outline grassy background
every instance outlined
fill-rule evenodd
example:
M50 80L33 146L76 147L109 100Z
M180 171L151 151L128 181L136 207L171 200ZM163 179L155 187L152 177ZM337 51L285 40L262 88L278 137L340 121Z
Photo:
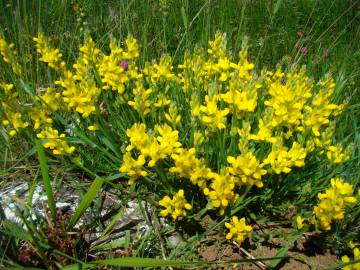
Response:
M355 147L350 161L336 168L312 160L306 171L298 170L287 178L286 185L274 187L271 191L257 194L261 197L262 205L268 205L268 209L257 209L251 206L248 212L255 211L254 221L263 218L271 212L275 219L293 204L307 204L301 190L292 190L292 181L301 181L304 190L318 188L311 191L315 194L323 187L317 183L337 172L357 187L360 182L360 157L359 115L360 97L359 91L360 75L360 49L358 40L360 39L360 15L357 1L299 0L280 0L264 1L235 0L129 1L19 1L9 1L1 0L0 28L7 40L15 43L24 72L24 80L35 86L50 84L55 78L36 60L32 37L36 36L38 31L43 31L62 52L69 66L73 63L77 56L79 46L87 34L91 35L101 49L106 51L108 42L112 36L122 41L128 34L134 35L139 41L141 52L141 61L149 61L167 52L174 57L174 62L178 64L186 50L193 51L197 46L205 47L217 30L226 33L229 48L235 56L240 48L243 40L247 39L250 46L250 57L259 69L265 67L273 68L279 63L285 67L295 62L301 65L306 65L309 74L318 80L330 71L337 80L337 102L348 99L350 104L337 124L336 137L344 144L354 143ZM8 140L5 135L0 137L1 166L0 171L0 185L20 177L32 179L37 167L35 158L22 158L33 146L22 139ZM355 208L353 214L344 221L349 231L338 230L331 242L341 244L354 237L359 219L359 210ZM188 243L171 251L170 258L181 256L191 256L191 250L207 233L203 232L190 238ZM160 233L156 231L146 237L136 251L136 255L147 255L149 242L161 239ZM54 171L74 171L73 166L54 160L48 160ZM104 164L94 151L88 153L88 164ZM104 166L98 168L99 172L111 171L115 173L117 168ZM284 194L280 201L273 195L279 192ZM10 76L5 70L0 73L2 77Z

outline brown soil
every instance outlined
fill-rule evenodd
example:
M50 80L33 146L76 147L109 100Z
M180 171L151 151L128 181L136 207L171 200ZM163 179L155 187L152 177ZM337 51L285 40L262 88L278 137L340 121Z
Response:
M242 247L238 247L235 243L230 243L226 242L221 244L215 241L210 245L204 246L199 250L199 254L204 261L214 262L217 261L234 261L244 259L267 258L275 257L277 253L286 243L286 239L278 237L280 238L273 238L260 244L251 239L243 243ZM318 239L313 240L316 237L310 234L309 235L301 237L289 250L286 254L286 257L277 265L276 269L283 270L322 269L333 266L339 263L339 259L327 249L323 251L317 244L322 241ZM269 260L255 264L255 263L232 264L214 267L211 268L216 269L222 268L225 269L232 269L253 270L266 269L271 262ZM274 227L270 229L274 232L282 231L283 232L292 230L288 228L276 228Z

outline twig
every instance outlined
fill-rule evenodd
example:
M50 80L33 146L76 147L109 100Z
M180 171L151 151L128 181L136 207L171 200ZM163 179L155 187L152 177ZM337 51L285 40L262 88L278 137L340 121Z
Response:
M238 248L247 258L252 259L256 259L256 258L244 249L239 246L236 242L233 242ZM260 269L265 270L267 269L266 265L260 261L254 261L253 263L260 268Z

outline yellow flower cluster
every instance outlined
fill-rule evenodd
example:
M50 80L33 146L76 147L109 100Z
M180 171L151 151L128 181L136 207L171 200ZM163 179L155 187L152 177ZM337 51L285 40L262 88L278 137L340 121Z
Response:
M101 60L99 64L98 70L102 80L103 85L104 83L103 89L111 89L118 92L120 94L124 93L126 84L130 81L131 78L137 79L143 76L137 72L138 68L134 62L139 56L137 41L131 36L124 41L127 47L127 52L122 48L117 46L116 42L113 39L110 43L110 55L104 55Z
M52 150L53 154L58 155L72 154L75 150L75 146L69 146L64 134L59 134L59 131L52 126L53 122L53 112L59 110L61 103L61 95L52 88L48 87L44 93L40 94L35 99L36 102L28 114L33 122L33 127L37 134L36 136L44 141L44 147Z
M225 122L226 118L224 118L228 115L229 111L227 108L223 110L219 109L217 105L217 96L214 95L211 99L208 95L205 98L205 104L207 105L201 106L200 105L201 116L201 120L210 130L223 129L225 128Z
M41 132L37 134L37 137L44 140L44 147L47 148L51 149L54 154L57 155L71 154L75 151L75 147L73 146L69 146L67 142L65 140L65 134L59 134L58 130L54 129L51 127L45 127Z
M37 104L38 105L33 107L29 113L30 118L33 120L34 124L34 129L36 130L40 128L41 127L46 127L50 126L53 122L52 117L52 112L58 110L60 105L60 93L55 92L55 90L49 87L48 87L44 94L40 95L37 100L41 101Z
M305 165L304 161L307 155L306 149L302 147L295 141L289 151L288 147L283 146L281 142L277 142L273 144L272 150L265 160L264 159L264 164L270 164L272 169L276 174L285 173L289 173L292 167L301 167Z
M17 101L18 93L14 91L14 85L12 84L0 83L0 89L3 89L4 92L2 102L1 101L2 110L4 114L4 118L2 119L2 123L5 127L9 127L8 131L10 136L14 136L18 133L20 129L25 128L30 124L23 120L23 115L17 109Z
M344 218L345 211L345 207L350 206L356 203L356 198L352 194L352 185L345 182L339 178L332 178L331 181L331 186L325 190L325 193L318 193L319 202L313 209L314 216L312 222L314 224L318 225L321 229L326 230L331 230L331 222L334 220L340 220Z
M345 104L338 105L331 103L331 99L335 89L336 84L332 78L319 82L320 91L316 95L313 100L310 106L305 106L305 111L306 111L304 119L304 125L310 128L315 136L317 137L321 136L320 129L324 126L331 124L329 118L332 114L337 115L341 113L344 108Z
M251 185L249 186L255 185L262 188L263 184L261 180L262 176L268 172L263 168L265 164L260 164L252 152L247 152L242 155L235 158L231 156L227 156L227 161L232 165L229 168L229 173L238 179L237 182L238 185Z
M171 103L168 109L168 113L165 113L165 118L175 129L180 122L181 120L181 117L178 112L178 109L175 102L174 102L172 103Z
M138 111L139 114L143 116L147 115L150 111L151 104L149 100L149 98L150 94L154 91L151 88L147 89L145 89L141 81L136 81L136 85L133 89L134 99L134 101L128 101L128 104Z
M212 171L206 167L203 160L196 157L196 153L195 148L185 149L181 148L178 152L171 155L171 157L174 161L174 166L168 170L172 173L177 173L181 177L189 179L194 185L198 185L203 190L206 186L206 181Z
M38 59L41 61L47 63L49 67L59 72L63 71L65 67L65 62L61 60L62 55L59 50L60 49L55 49L50 46L49 45L47 40L42 32L38 33L38 37L33 37L34 42L35 40L37 52L42 56Z
M18 75L21 75L21 68L19 64L16 59L17 52L14 50L15 44L12 43L8 44L4 38L0 36L0 54L2 55L4 62L10 65L11 65L13 72Z
M10 126L9 135L11 136L15 136L17 133L19 129L25 128L28 126L28 122L24 122L22 119L22 114L18 112L14 112L10 110L6 112L7 119L3 119L2 124L5 126Z
M212 206L219 209L219 214L222 215L224 214L227 207L237 201L239 197L235 190L236 185L235 178L231 176L227 169L223 169L220 174L215 173L211 173L210 176L213 179L208 188L204 188L204 194L211 200Z
M130 176L129 184L132 184L140 176L146 176L147 174L142 168L145 164L147 159L149 159L147 163L148 167L154 167L157 161L165 158L180 150L181 144L178 140L178 131L171 128L170 126L166 125L161 126L157 125L155 129L159 135L157 136L151 136L147 133L145 124L134 124L131 128L127 130L127 135L129 138L130 143L126 148L126 152L123 163L120 168L120 172L125 173ZM131 151L136 150L140 153L137 160L133 159Z
M137 179L140 177L144 177L148 175L148 174L143 168L146 162L145 156L140 154L137 160L132 157L131 152L126 152L124 156L123 157L123 162L119 170L121 172L125 173L130 177L128 183L130 185L132 185L135 181Z
M229 231L226 235L226 239L231 240L229 239L233 239L239 244L240 244L247 238L248 234L252 231L252 227L246 224L245 218L241 218L239 221L239 217L233 216L231 220L231 223L225 223L225 227L230 230Z
M95 78L92 70L95 66L99 65L100 53L99 49L96 48L94 41L89 37L84 44L80 48L81 54L74 65L75 73L65 70L62 76L55 84L60 85L65 89L62 91L63 101L66 103L69 110L73 108L85 118L95 112L98 99L101 93L101 89L97 86Z
M346 255L342 256L341 259L343 263L351 263L351 264L343 267L342 269L345 270L360 270L360 246L358 243L354 243L351 241L350 240L349 246L352 250L353 254L353 261L359 261L353 263L352 260Z
M161 82L162 82L175 79L175 75L172 71L173 67L172 66L172 60L170 56L168 55L162 55L160 59L159 64L155 63L153 65L145 67L143 71L145 75L146 75L150 76L151 80L152 83Z
M164 209L160 211L160 215L165 217L169 215L173 218L173 220L181 219L181 218L186 216L187 214L186 210L191 210L192 208L191 204L188 203L184 195L184 190L180 189L173 197L172 199L168 196L163 197L161 201L160 199L159 205L166 209Z
M327 151L326 153L327 157L333 164L337 164L345 162L349 160L351 155L352 149L352 145L349 145L345 150L341 144L339 144L335 146L331 146L327 147Z
M274 128L280 126L285 126L291 129L298 128L303 118L303 114L302 111L308 99L312 97L311 90L313 86L312 82L305 74L305 70L304 68L299 71L294 69L287 73L286 75L279 70L276 71L268 80L269 86L268 93L272 97L264 102L265 105L270 108L270 112L272 116L271 125ZM284 79L286 83L283 83Z

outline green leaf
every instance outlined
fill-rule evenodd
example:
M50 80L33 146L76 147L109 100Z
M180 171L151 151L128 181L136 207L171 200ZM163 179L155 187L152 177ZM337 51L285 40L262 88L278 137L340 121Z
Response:
M36 148L38 153L38 157L40 164L44 186L46 193L48 201L48 205L52 216L53 221L55 221L56 217L56 210L55 203L50 181L46 159L44 148L41 141L40 140L36 140Z
M99 240L103 239L104 236L111 230L114 225L119 219L122 215L124 211L124 207L123 206L115 216L114 216L109 224L102 233L99 238Z
M97 176L91 185L88 191L83 198L80 204L77 208L69 223L68 228L69 230L73 228L73 227L81 217L89 206L102 186L103 182L105 181L101 178Z
M116 180L120 178L122 178L127 174L121 173L116 173L118 174L111 175L104 178L106 181L111 181Z
M196 263L189 261L185 261L167 260L152 258L145 258L129 257L126 257L122 258L108 259L96 261L93 263L100 265L114 266L129 267L152 267L173 266L194 266Z
M124 238L114 241L112 241L108 243L100 244L94 247L95 250L104 249L113 249L121 247L126 247L128 240L125 236Z
M23 240L31 241L32 239L31 235L21 227L18 225L8 220L4 220L6 221L3 221L3 226L5 230L0 230L5 234Z
M35 90L27 83L24 83L23 86L24 89L26 93L27 93L32 97L36 96Z
M93 269L97 266L93 264L83 263L77 263L75 264L74 264L62 267L61 270L76 270L89 269Z
M277 0L276 4L275 4L273 12L273 15L274 17L280 8L282 4L283 0Z
M287 244L279 250L276 254L275 257L277 258L273 260L270 265L270 268L274 268L280 263L283 258L285 258L285 256L289 248L289 245Z

